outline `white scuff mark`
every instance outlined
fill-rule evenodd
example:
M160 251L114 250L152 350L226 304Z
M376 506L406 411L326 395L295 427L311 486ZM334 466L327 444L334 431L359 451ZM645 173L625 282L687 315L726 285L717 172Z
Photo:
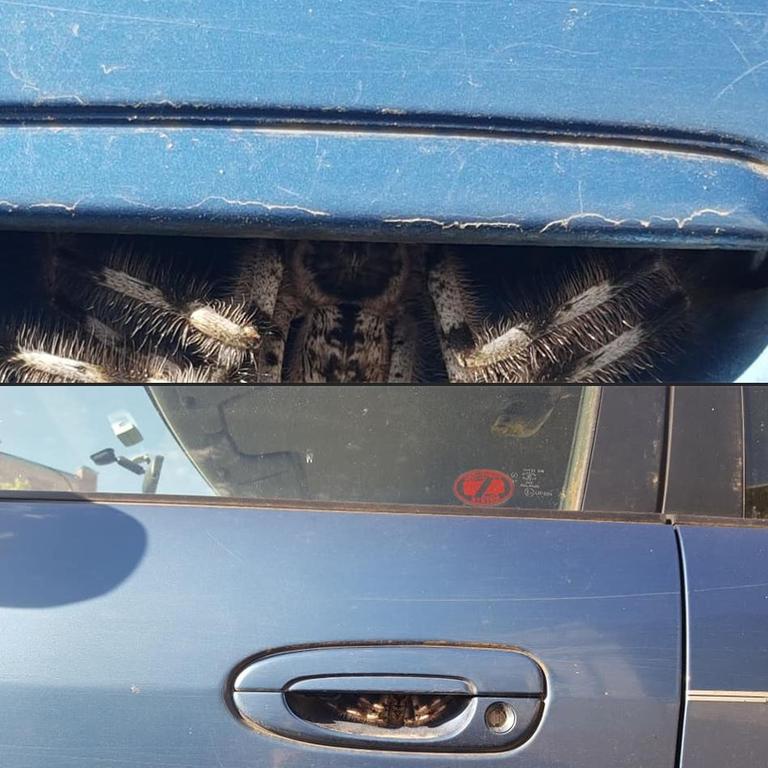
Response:
M124 65L115 65L99 64L100 68L105 75L109 75L116 71L124 70L128 67Z
M467 79L467 83L470 87L477 88L482 88L482 84L474 79L472 74L468 72Z
M244 200L232 199L221 196L207 196L200 201L186 206L176 206L167 208L163 206L155 206L122 195L118 197L128 205L158 211L164 210L177 211L186 211L199 209L214 201L222 202L232 206L261 208L270 211L274 210L283 211L293 211L309 214L316 217L328 217L332 215L330 212L308 208L303 206L273 203L269 203L259 200Z
M735 213L736 209L724 210L707 208L698 210L683 218L658 216L654 215L647 219L631 218L614 219L595 212L581 212L568 217L550 222L538 231L541 235L552 229L558 227L567 230L574 221L585 219L596 219L601 222L618 227L629 225L638 225L647 230L656 222L673 222L678 229L682 229L696 219L702 216L709 215L718 216L726 218Z
M431 224L439 227L443 230L457 229L461 230L472 229L496 228L521 230L523 226L516 222L492 220L474 221L463 222L458 220L450 222L424 217L416 217L414 218L398 218L384 219L383 223L400 225L423 224Z
M727 211L709 208L705 208L694 212L690 215L681 219L678 219L674 217L653 217L665 221L674 221L677 225L678 229L682 229L688 224L697 218L707 215L717 216L727 218L734 214L737 209L735 208Z
M49 103L55 103L62 102L66 104L67 102L74 101L82 106L86 106L86 101L77 94L68 93L66 94L54 94L42 93L39 97L35 99L35 104L38 105Z
M80 26L78 23L74 23L70 26L70 30L73 36L78 37L80 32Z
M17 210L19 205L7 200L0 200L0 207L4 207L8 210Z
M172 149L175 145L174 141L168 133L155 127L151 127L147 128L137 128L135 133L146 134L164 139L167 149ZM179 132L174 132L175 136Z
M320 171L322 169L328 169L332 167L331 163L327 159L328 151L324 149L318 153L316 146L315 163L316 171Z
M150 108L164 106L170 107L176 109L180 108L183 104L167 99L157 99L159 100L136 102L125 106L127 106L139 110L149 107ZM197 108L208 105L191 102L187 106L193 108Z
M7 63L7 70L12 79L22 84L22 89L28 89L39 93L39 89L35 83L30 80L27 76L23 75L15 68L10 54L7 49L0 48L0 52L5 56Z
M85 198L81 198L73 203L69 204L53 202L47 202L33 203L28 206L29 209L43 208L50 209L61 209L67 212L72 213L76 212L77 207L81 205Z
M199 202L185 207L182 210L191 210L203 207L208 203L214 201L222 202L228 205L240 207L253 207L262 208L269 211L294 211L311 215L317 217L327 217L331 216L331 212L313 209L297 205L290 205L274 203L270 203L259 200L246 200L232 199L221 196L208 196Z
M35 105L52 102L69 101L73 100L81 105L85 105L85 101L77 94L53 94L43 91L29 76L22 73L14 66L11 56L6 49L0 47L0 53L5 56L7 63L7 71L13 80L20 83L22 91L31 91L36 95L34 101Z
M355 94L353 103L357 105L361 100L363 95L364 89L364 84L362 80L358 80L356 84Z

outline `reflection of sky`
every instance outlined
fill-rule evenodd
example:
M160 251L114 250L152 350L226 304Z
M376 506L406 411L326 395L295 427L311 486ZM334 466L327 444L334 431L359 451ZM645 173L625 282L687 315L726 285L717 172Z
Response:
M182 451L158 414L144 388L139 386L6 386L0 388L0 451L68 472L73 473L82 465L98 471L98 492L141 493L142 478L115 464L96 467L89 457L98 450L111 447L116 453L130 458L144 453L164 455L165 459L157 493L197 495L212 495L212 491ZM130 447L123 446L112 432L108 415L126 411L132 416L144 438L142 442Z

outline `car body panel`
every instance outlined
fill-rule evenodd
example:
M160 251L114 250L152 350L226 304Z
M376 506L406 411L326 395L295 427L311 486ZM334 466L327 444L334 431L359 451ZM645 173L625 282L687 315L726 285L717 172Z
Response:
M768 39L765 34L766 8L760 0L672 3L661 0L566 2L562 0L451 0L383 5L371 2L342 3L332 0L212 3L201 0L172 0L152 9L132 0L112 0L107 11L99 0L60 0L54 4L3 1L0 39L5 75L0 81L0 102L7 108L70 108L74 111L108 107L133 111L163 110L171 114L199 108L202 117L231 116L232 112L296 119L304 115L344 120L362 114L406 123L415 116L428 124L461 118L486 122L498 120L558 131L585 124L608 134L698 136L720 142L730 140L764 150L768 142Z
M688 699L683 745L683 767L707 768L726 765L758 765L764 763L766 723L768 708L768 580L765 573L768 556L768 529L757 528L681 526L680 530L688 590Z
M55 5L7 2L0 4L0 132L0 148L8 161L0 203L0 220L9 226L221 233L287 232L340 237L486 242L546 241L733 247L757 247L768 239L768 128L765 10L759 0L671 4L655 0L632 3L451 0L411 4L293 0L255 4L172 0L150 11L133 0L114 0L107 11L98 0L63 0Z
M648 147L574 144L543 139L531 140L490 135L462 136L243 127L164 125L0 125L0 144L4 173L0 210L1 227L244 236L258 235L478 243L531 242L737 248L761 247L768 239L768 175L759 166L730 157Z
M0 708L5 734L0 753L7 768L135 761L147 765L308 766L438 764L444 755L339 749L295 743L256 732L239 721L227 705L234 670L252 656L275 649L345 643L445 643L513 647L532 655L548 677L545 713L537 734L513 756L520 768L602 765L669 768L674 765L679 713L682 647L680 581L674 532L671 526L404 513L315 512L206 505L4 501L0 507L5 557L0 562ZM508 764L511 752L460 757L465 765Z

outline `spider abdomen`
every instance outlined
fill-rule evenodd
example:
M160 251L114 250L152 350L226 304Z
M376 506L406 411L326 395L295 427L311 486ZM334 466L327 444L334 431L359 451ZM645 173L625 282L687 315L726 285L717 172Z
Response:
M301 322L295 338L296 351L289 365L289 379L293 381L314 382L383 382L387 380L390 358L391 341L387 321L377 314L365 311L358 306L345 304L337 306L318 307L308 312Z

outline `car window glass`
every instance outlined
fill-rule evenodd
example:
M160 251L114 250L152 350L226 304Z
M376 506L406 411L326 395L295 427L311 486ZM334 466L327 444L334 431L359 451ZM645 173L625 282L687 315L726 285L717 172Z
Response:
M594 387L425 387L397 386L301 387L279 386L243 387L158 386L150 387L5 387L0 392L0 491L52 491L82 493L172 494L328 502L458 505L469 507L511 506L534 509L577 508L578 490L583 484L589 440L594 426L594 409L586 408L585 392L596 392Z

